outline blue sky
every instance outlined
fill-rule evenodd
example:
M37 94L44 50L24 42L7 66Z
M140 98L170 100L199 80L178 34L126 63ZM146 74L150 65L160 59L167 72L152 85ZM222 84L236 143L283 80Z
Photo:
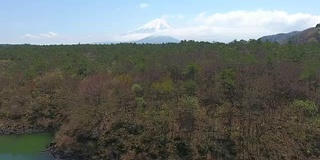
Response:
M287 0L225 0L221 1L215 0L192 0L188 1L182 0L147 0L143 1L137 0L128 0L124 1L114 0L34 0L2 0L0 4L0 43L21 43L44 44L76 43L80 42L87 43L106 41L125 41L125 38L121 39L119 35L129 32L154 19L159 18L164 19L176 29L169 34L180 39L190 39L214 41L230 41L234 39L244 39L257 38L262 35L304 29L312 26L320 22L320 0L297 1Z

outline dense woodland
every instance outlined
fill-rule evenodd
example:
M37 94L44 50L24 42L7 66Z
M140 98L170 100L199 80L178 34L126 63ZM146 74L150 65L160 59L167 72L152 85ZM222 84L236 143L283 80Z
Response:
M316 43L297 45L282 45L255 40L232 42L228 44L186 41L175 44L154 44L68 45L37 46L31 45L0 45L0 131L10 130L14 132L42 129L53 132L55 136L51 148L55 154L65 158L90 159L320 159L320 113L319 109L320 99L320 45Z

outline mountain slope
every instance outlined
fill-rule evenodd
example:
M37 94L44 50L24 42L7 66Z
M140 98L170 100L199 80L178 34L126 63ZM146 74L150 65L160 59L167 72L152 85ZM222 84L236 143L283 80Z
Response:
M146 45L146 43L153 44L171 43L178 43L181 41L179 40L169 36L149 36L147 37L146 37L142 39L135 41L133 42L136 43L141 44L145 43Z
M289 39L288 42L295 44L301 44L317 42L317 43L320 42L320 29L319 27L317 28L310 28L306 30L300 32L296 35Z
M278 34L265 36L260 38L261 41L265 42L267 41L272 42L276 42L282 44L282 43L286 43L288 39L289 39L298 34L300 32L298 31L292 31L294 32L284 33L280 33Z
M318 25L315 27L309 28L305 30L301 31L296 31L288 33L282 33L274 35L265 36L260 38L259 39L265 42L265 41L276 42L282 44L292 43L293 44L303 44L313 42L320 42L320 25Z

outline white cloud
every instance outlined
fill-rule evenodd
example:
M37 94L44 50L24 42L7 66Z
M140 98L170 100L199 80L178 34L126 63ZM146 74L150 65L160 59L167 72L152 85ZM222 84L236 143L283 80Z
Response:
M30 34L26 34L22 36L22 38L26 39L24 38L33 39L37 39L41 38L43 39L54 38L59 36L59 34L51 31L47 33L43 33L36 35Z
M142 9L149 7L149 4L145 3L141 3L140 5L139 3L139 7Z
M266 29L274 31L286 31L289 29L301 29L305 27L309 27L315 24L320 21L320 16L313 15L301 13L289 14L283 11L266 11L262 10L250 11L243 11L233 11L225 13L218 13L211 15L207 15L204 13L199 14L196 19L201 23L207 26L225 27L229 28L246 27L250 28L253 27L257 27Z
M54 32L51 31L47 33L40 34L41 37L48 38L53 38L58 36L58 34Z
M320 15L314 15L303 13L298 13L290 14L284 11L257 10L251 11L238 10L224 13L207 14L206 12L200 13L193 18L192 23L181 25L182 27L156 33L157 34L162 34L172 36L181 39L188 39L212 41L216 41L229 42L235 39L256 39L262 36L279 33L306 29L315 25L320 22ZM151 34L131 34L133 35L117 36L117 40L130 41L141 38L142 38ZM168 15L163 15L162 18L173 20L179 20L176 18L184 18L187 22L188 17L182 15L178 16Z
M141 39L152 35L151 33L132 33L130 34L125 34L110 36L108 40L114 42L129 42Z
M12 40L10 43L15 44L22 44L26 43L31 44L48 45L53 44L79 44L77 43L86 44L90 43L107 42L115 42L111 38L114 36L102 33L96 33L84 35L74 34L59 34L55 32L50 33L50 32L46 33L38 34L31 35L33 34L27 34L21 37L19 38L21 39ZM9 43L8 41L7 39L4 43ZM1 44L1 40L0 38L0 42Z
M197 15L195 19L195 23L200 25L193 28L183 28L180 32L186 31L183 34L192 38L199 38L217 40L227 41L231 41L234 39L245 39L258 38L262 36L270 34L274 34L282 32L289 32L297 30L303 30L314 26L320 22L320 15L313 15L309 14L301 13L290 14L284 11L269 11L263 10L247 11L239 10L237 11L232 11L225 13L217 13L208 15L204 12ZM194 36L191 35L190 32L196 35Z
M35 39L40 37L35 35L30 34L26 34L22 36L22 38L26 38Z
M50 32L45 33L33 34L29 34L29 33L24 35L19 39L21 40L18 40L14 43L22 43L39 44L70 44L71 42L70 36L65 35L61 35L55 32L50 31ZM78 39L73 39L71 43L76 42L80 39L76 38Z

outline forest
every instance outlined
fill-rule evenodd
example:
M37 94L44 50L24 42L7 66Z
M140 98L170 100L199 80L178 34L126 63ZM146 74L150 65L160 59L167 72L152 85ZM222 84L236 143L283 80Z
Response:
M0 134L15 134L44 131L54 133L54 139L48 148L52 154L64 159L200 159L320 159L320 44L312 43L296 45L290 44L285 45L257 40L235 41L228 43L217 43L186 41L164 44L141 44L127 43L103 45L23 45L0 45Z

